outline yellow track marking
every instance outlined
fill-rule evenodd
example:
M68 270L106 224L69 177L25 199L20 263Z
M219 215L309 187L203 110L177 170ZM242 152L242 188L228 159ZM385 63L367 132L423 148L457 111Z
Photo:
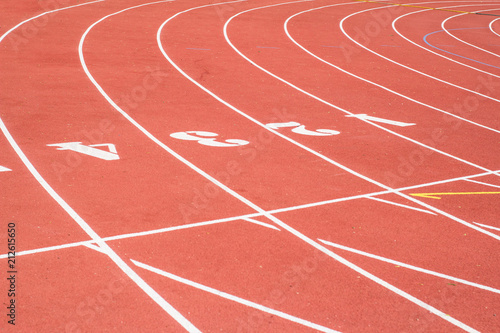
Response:
M449 192L445 193L413 193L409 195L416 197L420 197L436 199L441 199L441 196L450 195L468 195L489 194L500 194L500 192Z

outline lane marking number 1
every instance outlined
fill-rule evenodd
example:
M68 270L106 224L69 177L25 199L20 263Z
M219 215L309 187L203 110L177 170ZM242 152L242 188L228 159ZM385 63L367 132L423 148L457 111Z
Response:
M241 146L249 144L249 142L244 140L238 139L228 139L223 142L221 141L217 141L217 133L202 131L186 131L184 132L178 132L170 134L171 137L182 140L197 141L199 144L208 146L217 147L232 147Z
M363 120L365 120L373 122L383 123L397 126L402 127L413 126L417 124L413 123L409 123L391 120L389 119L382 118L371 116L369 116L365 114L355 114L351 115L346 115L346 117L354 117Z

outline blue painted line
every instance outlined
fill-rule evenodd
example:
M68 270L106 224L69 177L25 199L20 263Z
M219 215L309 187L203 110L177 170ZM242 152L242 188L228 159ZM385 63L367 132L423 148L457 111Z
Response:
M185 49L192 50L209 50L211 49L197 48L187 48Z
M431 44L427 41L427 37L434 34L443 32L446 30L439 30L426 34L423 39L426 44L434 48L446 53L465 59L478 63L491 67L495 68L500 69L500 67L496 66L486 63L470 58L454 53L448 51ZM466 28L448 29L449 31L456 30L462 30L483 29L488 29L483 27L479 27L477 28Z

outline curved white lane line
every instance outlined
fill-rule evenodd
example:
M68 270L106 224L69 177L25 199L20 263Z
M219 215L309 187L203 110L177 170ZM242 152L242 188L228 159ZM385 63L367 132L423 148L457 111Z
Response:
M96 87L110 104L120 113L148 137L173 156L192 169L234 197L251 207L271 220L283 228L317 249L375 282L398 294L412 302L424 308L455 325L464 329L470 332L477 332L475 330L412 296L404 292L337 255L315 241L305 236L243 197L185 159L160 141L134 120L115 103L111 99L104 91L94 79L88 70L82 56L81 58L82 65L89 78ZM157 37L157 41L160 48L166 59L183 75L202 89L221 102L267 130L293 143L294 141L279 133L268 128L263 124L245 114L221 99L204 87L199 84L179 68L167 55L161 43L161 33L164 26L174 18L183 13L197 9L216 5L218 4L210 4L196 7L177 13L164 22L158 30ZM294 143L319 156L325 157L298 143ZM330 162L344 169L346 168L333 161ZM412 197L406 196L410 200L415 201ZM380 184L383 188L390 189L390 188ZM365 178L364 176L360 175L360 177Z
M489 28L491 32L500 37L500 33L495 32L493 28L493 24L497 21L500 20L500 18L498 18L493 20L492 20L489 25Z
M160 48L169 62L183 75L206 92L222 103L246 118L299 147L311 153L332 164L337 166L354 175L392 192L431 210L478 231L496 239L500 241L500 236L483 229L478 229L477 226L445 212L405 194L397 191L379 182L369 178L354 171L311 149L280 133L268 128L256 120L247 115L222 99L190 77L179 68L168 56L161 46L159 41ZM323 103L346 113L351 114L350 112L325 101L316 96L305 91L261 67L247 57L232 44L227 35L227 27L231 20L240 15L250 11L282 5L276 3L275 5L260 7L241 12L231 17L224 25L224 34L227 42L238 54L250 63L264 72L295 89ZM429 147L419 142L411 139L364 119L360 120L382 129L390 133L408 140L424 147ZM475 166L494 175L500 176L500 173L479 166ZM458 160L463 161L457 157L448 154L436 149L430 148L442 154Z
M484 49L478 46L471 43L469 43L457 37L450 32L445 26L445 25L447 21L460 16L466 15L467 13L463 14L458 14L450 17L444 20L441 25L442 28L448 35L462 43L470 46L474 48L490 54L497 57L500 57L500 54L495 53L491 51ZM493 11L499 9L490 9L488 10L481 10L481 12Z
M256 207L255 209L284 229L296 236L315 248L380 285L401 296L419 306L424 308L445 320L469 332L477 332L476 330L445 314L439 310L425 303L411 295L401 290L348 261L329 250L317 242L299 232L260 208ZM172 60L165 51L161 42L161 34L163 29L166 24L176 17L186 12L205 7L207 6L200 6L176 14L164 22L158 31L157 37L157 41L161 51L165 57L181 74L208 94L233 110L256 124L277 135L297 146L359 177L388 190L392 190L391 188L358 173L295 141L271 129L228 103L200 84L188 75L176 64ZM446 216L458 222L466 225L499 240L498 236L485 230L479 229L474 225L459 219L402 193L396 193L405 198ZM235 197L252 207L257 206L235 193L223 185L218 185L219 182L211 177L205 177L216 184ZM228 43L226 28L231 19L247 11L244 11L230 18L226 23L224 27L224 34ZM197 168L197 172L203 175L205 173ZM277 4L264 7L271 7L283 4ZM295 1L298 2L306 2L304 1Z
M93 1L70 6L60 8L41 13L41 14L35 16L25 20L19 23L10 29L1 36L0 37L0 43L2 42L5 37L18 28L26 23L34 20L45 15L56 12L62 11L64 10L82 6L101 2L103 2L106 0L97 0Z
M3 133L19 157L30 172L38 182L46 191L71 217L92 239L102 250L118 267L148 295L159 305L166 311L172 315L178 322L191 332L200 332L186 320L179 314L175 314L175 309L169 304L153 289L116 253L109 246L90 226L87 222L83 220L73 208L67 204L51 186L46 181L32 164L18 145L0 118L0 127ZM0 38L0 42L11 32L26 22L33 20L43 15L67 9L103 1L103 0L91 2L49 11L24 21L8 31Z
M385 6L383 7L378 7L374 9L372 8L354 13L349 15L342 19L339 25L341 30L343 34L355 44L373 54L394 64L426 77L445 84L471 93L493 101L500 102L500 100L484 94L475 91L433 76L429 74L420 71L413 68L400 63L394 60L384 56L365 46L358 42L347 33L344 28L344 24L346 20L356 15L367 12L375 10L389 8L393 6ZM435 1L431 1L433 2L418 3L416 4L436 3ZM465 2L471 2L469 1L462 1ZM462 2L461 0L457 2Z
M223 184L185 159L160 141L134 120L115 103L111 99L104 91L91 75L84 61L81 51L84 38L82 37L79 49L83 68L91 81L103 96L114 108L149 138L180 161L231 195L249 206L265 216L283 228L322 252L384 287L394 292L419 306L420 306L449 322L469 332L477 332L476 330L447 315L435 308L406 293L339 256L317 242L307 237L270 214ZM158 45L166 58L182 74L191 81L197 83L197 82L188 76L176 65L171 60L166 53L162 46L160 38L163 27L174 18L183 13L197 9L218 5L216 4L210 4L196 7L180 12L171 17L162 24L158 31L157 36ZM200 85L204 91L210 92ZM259 123L264 128L268 128L263 124ZM233 1L227 3L240 2L238 1ZM210 95L215 96L211 91ZM271 130L269 131L280 134Z
M406 37L396 29L396 22L400 20L401 18L420 13L430 11L432 11L428 9L422 10L413 12L402 15L394 20L392 23L393 30L401 37L412 44L420 48L445 59L471 69L494 77L500 78L500 76L484 70L478 68L471 65L466 64L452 58L448 57L430 49L423 46L413 41ZM478 5L460 5L458 6L440 7L443 8L452 8L474 6ZM493 5L498 6L498 3ZM483 5L488 5L487 3ZM492 10L497 10L496 8ZM472 15L467 13L465 14Z
M439 213L453 220L476 230L494 238L500 241L500 236L489 232L474 225L445 212L405 194L397 191L377 181L363 175L331 159L320 153L315 151L304 145L266 126L262 123L246 114L224 100L189 76L169 58L161 44L159 34L158 37L158 44L165 57L181 74L208 94L220 102L239 114L276 135L318 157L360 178L365 180L427 208ZM351 113L325 101L297 87L283 79L268 71L258 65L241 53L230 41L227 35L227 27L230 21L237 16L251 10L247 10L239 13L230 18L226 23L224 27L224 33L226 40L233 49L242 57L255 66L273 77L305 94L326 104L349 114ZM399 134L386 129L378 125L363 119L359 119L395 135L400 136ZM494 174L500 176L500 172L489 170L479 166L475 166L485 171L490 174ZM429 147L418 142L414 142L420 145ZM277 6L282 4L276 4L271 6ZM446 153L436 150L442 154ZM457 157L450 156L453 158L458 159ZM159 31L161 33L162 26Z
M354 114L347 110L337 106L322 99L313 94L302 89L265 69L247 57L238 49L234 46L228 37L227 32L227 27L234 18L242 14L252 11L270 7L268 6L251 9L241 12L231 17L226 23L224 27L224 33L227 43L243 58L254 66L267 74L291 87L304 94L322 103L349 115L353 116ZM448 153L420 142L388 129L378 124L362 118L356 118L382 130L408 141L458 161L484 171L490 172L492 171L474 163ZM255 122L256 122L253 118L249 118L246 114L238 110L237 112L241 114ZM319 154L317 155L324 159L324 155ZM298 145L298 142L293 141L294 144ZM276 6L283 4L271 5ZM286 139L292 142L289 138ZM496 175L500 175L495 173Z
M26 156L8 130L2 119L0 117L0 128L11 146L32 175L45 190L66 212L89 236L116 265L159 305L168 312L173 312L171 306L155 291L116 253L109 246L90 226L87 222L83 220L73 208L66 203L41 175ZM95 1L66 7L46 12L26 20L20 23L8 31L0 37L0 43L8 35L23 24L47 14L81 6L104 1L104 0ZM188 327L190 332L200 332L193 326L178 316L176 320L181 321L184 327Z
M380 88L410 101L429 108L469 123L474 125L500 134L500 130L489 127L475 122L438 108L420 101L414 99L410 97L398 92L352 73L344 69L333 64L318 56L297 42L291 35L288 30L288 25L290 20L301 14L329 7L336 6L338 5L328 5L303 11L295 14L291 16L285 21L284 26L285 33L292 42L304 51L313 57L326 64L342 72L351 76Z

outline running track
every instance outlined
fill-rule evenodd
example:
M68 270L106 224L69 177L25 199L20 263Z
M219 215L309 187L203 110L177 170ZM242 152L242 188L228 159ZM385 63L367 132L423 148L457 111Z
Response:
M281 2L274 0L228 2L116 0L94 1L62 0L5 0L0 3L0 118L1 264L1 332L500 332L500 203L500 3L496 1L441 1L410 3L326 0ZM11 239L15 238L15 259L7 257ZM7 231L15 225L15 236ZM14 301L15 311L6 308Z

